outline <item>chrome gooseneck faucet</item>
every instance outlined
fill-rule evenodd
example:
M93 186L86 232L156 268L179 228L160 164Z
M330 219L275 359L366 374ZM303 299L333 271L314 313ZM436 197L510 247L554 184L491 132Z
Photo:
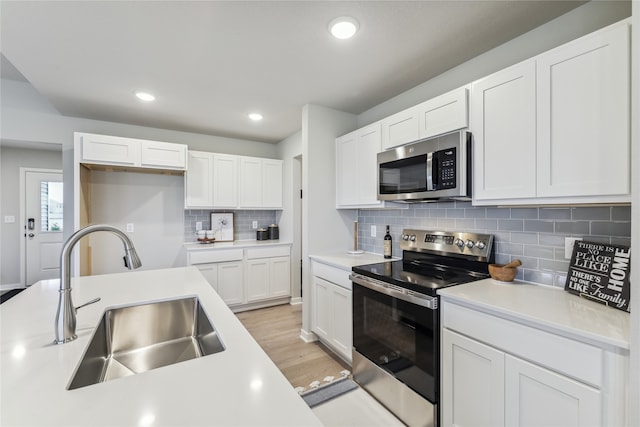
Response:
M116 235L123 241L125 252L124 260L125 266L131 270L138 268L142 265L132 242L126 234L116 227L104 224L91 225L77 231L68 238L62 249L60 259L60 279L59 300L55 323L55 344L62 344L76 339L76 312L77 308L73 306L71 295L71 287L70 283L71 275L71 253L76 243L83 237L94 232L101 231L105 231L110 232Z

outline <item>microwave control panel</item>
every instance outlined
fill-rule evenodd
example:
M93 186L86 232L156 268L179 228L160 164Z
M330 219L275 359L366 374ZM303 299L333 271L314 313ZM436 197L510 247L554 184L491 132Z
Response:
M448 189L456 187L456 147L444 150L438 152L439 178L439 184L437 185L438 189Z

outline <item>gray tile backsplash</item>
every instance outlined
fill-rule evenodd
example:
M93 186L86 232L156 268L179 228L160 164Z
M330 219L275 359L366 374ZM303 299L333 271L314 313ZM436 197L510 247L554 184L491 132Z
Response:
M517 279L554 286L564 287L569 261L564 258L564 237L582 237L583 239L605 243L630 245L631 217L631 206L566 207L558 208L536 207L513 208L485 207L473 207L470 202L443 202L409 205L407 209L360 210L358 214L360 249L376 253L382 253L385 228L389 224L393 240L393 256L402 257L399 240L404 228L475 232L493 234L495 239L495 257L497 263L507 263L516 258L520 259L523 264L519 269ZM376 225L377 237L370 237L371 225Z
M258 221L258 227L266 227L271 224L276 223L276 211L265 210L185 210L184 219L184 230L185 242L196 241L195 230L196 232L196 222L202 222L202 229L206 230L210 228L210 214L213 212L234 212L234 240L247 240L256 239L256 231L252 227L252 221Z

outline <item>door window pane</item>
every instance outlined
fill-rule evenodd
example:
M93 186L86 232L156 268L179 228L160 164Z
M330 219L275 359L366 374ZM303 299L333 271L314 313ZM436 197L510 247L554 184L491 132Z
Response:
M41 181L40 189L41 193L41 231L61 232L63 228L63 182L57 182Z

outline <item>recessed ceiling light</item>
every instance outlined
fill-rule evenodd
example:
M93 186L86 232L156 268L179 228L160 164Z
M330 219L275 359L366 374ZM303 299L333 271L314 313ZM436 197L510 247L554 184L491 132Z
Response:
M263 119L263 117L261 114L257 113L252 113L248 114L249 119L250 119L253 121L259 121Z
M139 91L135 93L135 94L138 99L149 102L155 100L155 96L149 93Z
M329 25L329 30L331 34L335 37L339 39L347 39L353 37L359 29L358 21L353 18L349 17L340 17L331 21Z

